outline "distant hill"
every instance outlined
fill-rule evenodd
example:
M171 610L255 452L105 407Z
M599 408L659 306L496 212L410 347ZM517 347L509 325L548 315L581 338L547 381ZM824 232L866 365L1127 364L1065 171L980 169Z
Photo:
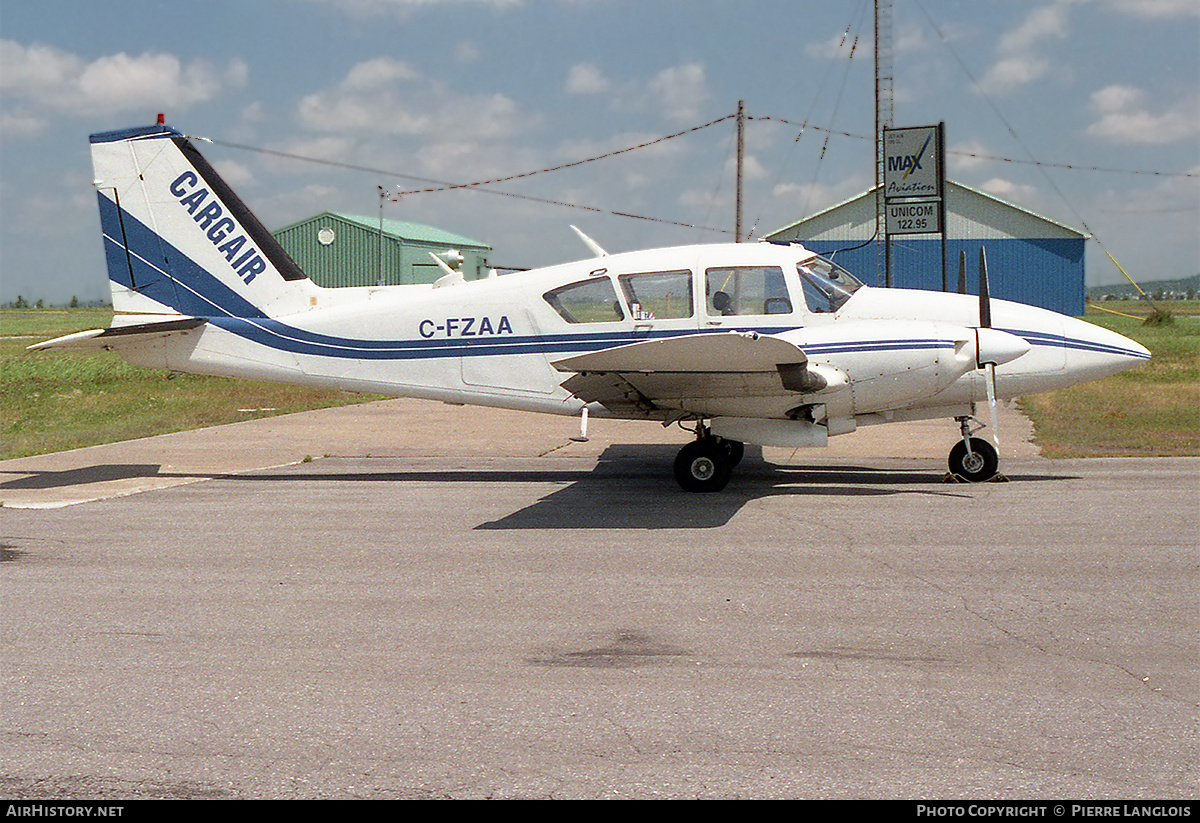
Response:
M1189 278L1148 282L1138 284L1144 292L1152 296L1159 294L1166 296L1181 296L1194 298L1200 295L1200 273ZM1137 297L1137 290L1127 282L1108 285L1090 287L1086 289L1086 296L1090 299L1099 300L1130 296Z

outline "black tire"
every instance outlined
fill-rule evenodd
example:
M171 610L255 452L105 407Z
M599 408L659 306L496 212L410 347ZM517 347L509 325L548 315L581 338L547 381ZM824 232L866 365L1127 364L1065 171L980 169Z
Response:
M983 482L989 480L997 474L999 463L998 453L991 442L978 438L970 438L971 453L968 453L966 441L959 441L950 452L948 462L950 472L972 482Z
M704 438L685 445L679 452L674 462L674 475L680 487L686 491L697 493L710 493L720 491L728 484L732 471L728 453L719 442L712 438Z

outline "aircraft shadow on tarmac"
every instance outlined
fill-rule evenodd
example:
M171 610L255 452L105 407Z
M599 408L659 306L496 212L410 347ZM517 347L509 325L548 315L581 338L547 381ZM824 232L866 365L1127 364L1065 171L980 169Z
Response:
M497 521L481 524L478 529L707 529L723 527L751 500L785 495L864 496L906 494L962 495L941 484L942 475L926 470L900 470L846 465L810 467L783 467L763 461L760 448L749 447L731 482L723 491L713 494L694 494L681 491L669 473L677 448L673 446L656 447L615 445L605 450L594 469L581 479L543 497L535 503Z
M0 489L30 490L64 488L127 479L162 476L160 464L100 464L91 466L61 471L50 471L20 472L23 476L0 483Z
M972 496L971 485L948 485L940 468L873 467L857 465L780 466L763 461L760 448L749 448L729 487L717 494L689 494L679 489L669 472L677 447L668 445L609 445L591 470L545 468L544 460L537 467L442 471L336 470L320 462L300 464L286 469L240 473L164 472L159 464L102 464L61 471L22 472L20 477L0 482L0 489L36 490L86 486L98 483L148 477L216 480L249 483L278 482L335 482L495 484L500 483L549 484L563 486L506 517L476 526L483 530L568 529L709 529L726 525L742 507L753 499L786 496L880 496L912 494L962 498ZM1014 482L1068 481L1069 475L1012 475Z

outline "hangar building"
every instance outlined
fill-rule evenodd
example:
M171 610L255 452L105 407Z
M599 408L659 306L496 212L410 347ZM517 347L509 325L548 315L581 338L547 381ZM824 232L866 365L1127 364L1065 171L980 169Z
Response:
M485 278L488 273L488 258L492 250L486 244L436 228L414 223L384 219L371 218L331 212L324 212L281 229L273 234L305 273L318 285L328 287L365 286L379 285L381 278L384 285L432 283L445 274L429 256L429 251L447 260L447 252L455 251L463 258L458 270L469 280Z
M967 253L967 291L977 293L978 248L986 248L990 291L994 297L1046 308L1074 317L1084 314L1085 280L1084 252L1085 234L958 183L946 181L947 275L950 290L957 290L960 250ZM876 199L874 189L765 236L768 240L801 242L805 247L827 257L836 252L836 261L871 285L881 284L876 242L870 242L875 233ZM892 237L892 283L895 287L942 290L941 235L904 235Z

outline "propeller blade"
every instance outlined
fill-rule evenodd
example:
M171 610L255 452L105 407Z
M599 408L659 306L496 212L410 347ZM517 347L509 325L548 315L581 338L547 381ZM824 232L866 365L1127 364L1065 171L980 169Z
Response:
M988 396L990 419L992 440L995 445L998 453L1000 448L998 433L998 420L996 396L996 380L995 373L996 365L990 362L987 366L986 380Z
M979 253L979 274L980 328L991 328L992 323L986 257L984 249L981 245Z
M958 294L967 295L966 278L966 254L965 250L960 250L959 263L958 286Z
M981 244L979 252L979 295L980 307L979 312L980 328L992 328L989 284L985 249ZM996 398L996 366L995 362L988 362L986 366L985 378L989 407L992 440L999 452L998 421Z

